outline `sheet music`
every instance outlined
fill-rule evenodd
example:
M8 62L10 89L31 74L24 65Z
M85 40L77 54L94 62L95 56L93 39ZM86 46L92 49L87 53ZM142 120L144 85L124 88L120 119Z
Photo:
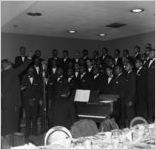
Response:
M83 90L77 89L79 90L76 90L75 98L74 101L77 102L88 102L90 97L90 90Z

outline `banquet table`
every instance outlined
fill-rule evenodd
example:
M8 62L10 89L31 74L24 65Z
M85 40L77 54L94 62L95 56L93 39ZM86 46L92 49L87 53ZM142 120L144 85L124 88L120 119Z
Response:
M71 139L69 147L66 147L66 144L62 142L47 146L36 146L30 143L25 145L16 147L12 147L12 149L155 149L155 125L154 124L148 125L148 132L145 131L143 135L142 129L146 130L146 128L141 126L138 126L138 128L132 129L127 128L120 130L113 130L110 132L100 132L97 134L93 136L84 137L80 137L76 139Z

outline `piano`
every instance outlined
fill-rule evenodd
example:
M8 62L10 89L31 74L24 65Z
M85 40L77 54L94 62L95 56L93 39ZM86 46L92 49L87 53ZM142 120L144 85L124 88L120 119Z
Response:
M108 117L110 117L112 114L114 110L114 103L116 103L118 98L120 97L117 95L104 95L100 96L100 97L98 101L97 100L95 101L90 101L91 99L89 101L90 102L75 102L75 105L78 117L81 119L91 119L95 121L96 122L101 122ZM93 100L93 97L92 99Z

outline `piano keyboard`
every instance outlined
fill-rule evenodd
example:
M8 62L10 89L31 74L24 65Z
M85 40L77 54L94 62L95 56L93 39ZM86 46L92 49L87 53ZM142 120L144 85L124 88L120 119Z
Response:
M92 118L101 119L105 119L106 117L107 116L103 116L91 115L86 115L80 114L77 116L85 118Z

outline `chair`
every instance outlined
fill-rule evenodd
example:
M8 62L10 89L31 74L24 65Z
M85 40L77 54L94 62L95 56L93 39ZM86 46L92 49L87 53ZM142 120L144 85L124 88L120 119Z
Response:
M55 144L63 144L63 140L68 140L69 142L72 137L71 133L70 132L67 128L60 126L56 126L52 128L48 130L48 131L45 136L44 140L44 144L45 146Z
M101 122L99 130L101 132L105 132L110 131L115 129L119 129L119 127L117 123L116 123L114 119L111 119L107 118L107 119L102 122Z
M98 129L96 124L93 120L87 119L84 119L80 120L76 122L72 125L71 130L70 129L73 138L76 138L81 137L90 136L94 135L98 133Z
M134 118L133 118L130 123L130 128L131 128L136 125L139 124L148 124L148 123L145 118L138 116Z

